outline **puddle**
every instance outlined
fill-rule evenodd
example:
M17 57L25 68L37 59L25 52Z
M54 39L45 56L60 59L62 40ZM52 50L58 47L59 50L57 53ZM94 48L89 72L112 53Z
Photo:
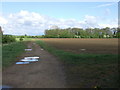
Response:
M10 90L12 87L13 89L13 87L6 85L2 85L0 86L1 90Z
M32 51L32 49L25 49L25 51Z
M87 49L81 49L79 50L85 51Z
M39 60L37 59L22 59L19 61L28 62L37 62Z
M24 57L24 59L39 59L39 57Z
M40 58L35 56L33 57L24 57L24 59L22 59L18 62L15 63L17 64L28 64L32 62L36 62L40 60L37 60Z
M29 62L16 62L16 64L29 64Z
M40 49L43 50L45 49Z

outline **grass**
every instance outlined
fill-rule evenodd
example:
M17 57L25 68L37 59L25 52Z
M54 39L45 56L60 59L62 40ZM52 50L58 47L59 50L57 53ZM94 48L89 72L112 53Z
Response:
M17 57L21 55L24 51L24 50L26 47L25 42L15 42L7 45L3 45L2 50L2 67L5 68L9 66L14 63Z
M29 41L34 40L34 38L23 38L23 41ZM20 40L19 39L21 38L16 38L16 41L19 42Z
M94 88L96 86L104 88L115 88L119 86L118 83L118 55L106 54L75 54L70 52L66 52L61 50L59 50L51 46L50 46L42 41L38 40L40 41L36 41L36 43L40 45L40 46L54 55L60 58L60 59L63 63L64 67L65 67L66 79L68 86L72 87L73 88L83 88L87 87L90 88Z

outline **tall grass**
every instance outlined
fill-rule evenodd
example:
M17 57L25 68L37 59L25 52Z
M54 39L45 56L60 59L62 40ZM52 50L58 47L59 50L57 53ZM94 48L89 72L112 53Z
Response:
M14 63L17 57L21 55L24 51L24 50L26 47L25 42L15 42L7 45L3 45L2 50L2 67L4 68L9 66Z
M60 58L61 62L62 61L65 68L66 76L67 76L66 80L69 86L73 88L84 88L86 87L93 88L97 86L100 87L114 88L118 87L118 55L106 54L75 54L70 52L66 52L61 50L59 50L51 46L50 46L42 41L36 41L36 43L40 45L40 46L54 55Z

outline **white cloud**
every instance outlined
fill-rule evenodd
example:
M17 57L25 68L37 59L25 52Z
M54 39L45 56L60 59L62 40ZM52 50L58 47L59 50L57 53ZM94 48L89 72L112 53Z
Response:
M87 27L94 27L92 28L97 27L98 27L98 21L97 17L93 16L86 15L85 18L84 22L85 20L85 25L87 25Z
M106 23L102 24L104 23L98 25L102 28L105 27L111 27L109 28L118 27L118 19L116 18L114 19L108 20L109 23Z
M116 2L112 3L102 4L95 7L106 7L111 6L118 3Z
M0 17L0 26L5 25L3 24L7 24L8 21L4 18L1 16Z
M114 27L118 27L118 25L116 24L100 24L98 25L102 28L108 27L113 28Z
M108 27L110 26L111 28L111 24L99 24L99 17L98 17L87 15L85 17L82 21L79 21L75 19L58 19L51 17L39 14L39 13L24 11L23 10L17 13L11 14L7 17L7 20L2 17L0 17L0 21L1 21L0 23L3 23L0 25L4 25L3 30L4 28L4 34L9 34L22 35L26 34L31 35L39 35L44 34L44 30L46 29L50 29L52 26L56 25L61 28L75 27L80 28L86 28L90 27L92 28L99 27L97 28L102 27ZM114 23L112 23L112 25L116 26L116 21L114 20L113 19Z

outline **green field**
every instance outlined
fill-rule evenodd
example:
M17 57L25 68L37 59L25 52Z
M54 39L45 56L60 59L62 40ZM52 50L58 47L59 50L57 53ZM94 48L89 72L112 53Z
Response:
M31 41L34 39L30 38L23 38L23 42L22 40L21 43L19 39L21 38L16 38L16 42L7 43L2 45L2 67L4 68L9 66L13 63L14 63L17 57L20 56L21 56L22 53L24 53L24 49L28 46L26 46L27 41Z
M67 78L66 78L68 86L76 88L80 88L89 87L93 88L97 86L100 87L114 87L112 88L118 87L118 55L112 54L75 54L71 52L66 52L62 50L54 48L55 47L50 46L42 41L41 42L40 40L36 42L43 48L59 58L62 62L65 69L66 74Z
M4 68L10 66L12 64L13 64L17 57L21 55L24 51L24 50L26 47L25 43L27 42L15 42L10 44L4 45L3 44L2 51L2 67Z

